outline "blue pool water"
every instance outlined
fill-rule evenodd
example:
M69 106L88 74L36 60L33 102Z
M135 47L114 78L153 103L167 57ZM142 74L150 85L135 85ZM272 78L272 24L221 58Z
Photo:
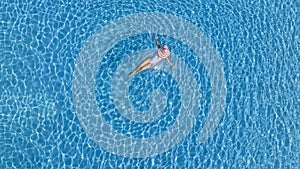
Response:
M199 1L164 2L147 0L138 2L126 1L111 2L107 1L25 1L1 0L0 6L0 168L300 168L300 76L299 1L225 1L221 2ZM126 76L146 57L152 55L156 47L152 36L155 33L162 44L168 44L172 54L169 59L176 64L177 68L173 69L165 63L130 77Z

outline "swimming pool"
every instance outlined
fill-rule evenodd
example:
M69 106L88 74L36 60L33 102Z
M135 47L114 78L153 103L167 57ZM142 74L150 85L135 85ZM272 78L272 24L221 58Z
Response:
M299 21L296 1L263 1L185 2L143 1L139 2L123 1L112 2L104 1L87 1L83 2L71 1L15 1L5 0L1 2L0 43L0 82L1 86L0 111L0 168L7 168L298 168L300 156L300 97ZM164 63L128 78L128 73L147 56L152 55L156 46L152 34L156 34L160 42L168 45L172 53L169 59L177 65L176 70Z

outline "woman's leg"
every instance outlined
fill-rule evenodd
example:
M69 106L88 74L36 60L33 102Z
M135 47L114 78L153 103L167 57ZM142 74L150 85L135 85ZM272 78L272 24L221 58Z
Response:
M137 72L140 72L147 69L152 67L153 64L149 63L147 63L147 64L141 67Z
M138 71L144 67L144 66L148 64L148 63L152 65L150 62L150 58L147 58L139 64L129 75L130 76L134 75L135 73L140 72Z

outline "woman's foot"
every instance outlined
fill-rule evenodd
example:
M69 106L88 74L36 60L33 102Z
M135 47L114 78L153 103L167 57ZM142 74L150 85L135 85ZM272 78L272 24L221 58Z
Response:
M130 77L136 73L135 71L132 72L127 75L130 76Z

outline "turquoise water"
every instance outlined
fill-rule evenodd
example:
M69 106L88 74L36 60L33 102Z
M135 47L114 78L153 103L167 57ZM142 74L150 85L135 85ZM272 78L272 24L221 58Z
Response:
M300 156L300 94L299 21L297 17L299 4L297 1L262 1L184 2L141 1L133 3L129 1L112 2L102 1L71 2L57 1L11 1L5 0L0 2L1 6L0 39L0 111L0 168L222 168L298 168ZM156 46L152 37L155 32L161 44L168 44L172 54L169 59L178 67L174 69L164 63L128 78L128 74L144 58L152 55Z

